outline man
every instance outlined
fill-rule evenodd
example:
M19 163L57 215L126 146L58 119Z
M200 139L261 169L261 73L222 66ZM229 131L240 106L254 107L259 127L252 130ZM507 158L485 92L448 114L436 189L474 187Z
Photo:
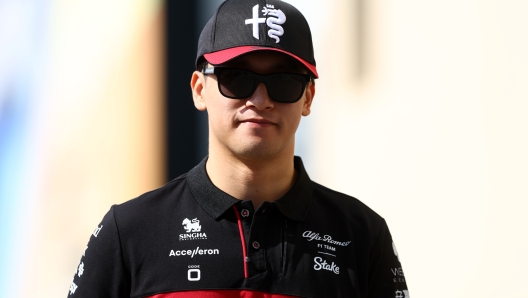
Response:
M191 85L195 107L209 114L209 155L196 167L162 187L123 204L113 206L92 235L71 285L69 296L76 297L403 297L409 296L396 249L384 220L356 199L321 186L310 180L299 157L294 157L294 136L302 116L309 116L315 93L314 79L318 77L309 27L302 14L289 4L276 0L228 0L222 4L204 28L199 40L196 71L192 74Z

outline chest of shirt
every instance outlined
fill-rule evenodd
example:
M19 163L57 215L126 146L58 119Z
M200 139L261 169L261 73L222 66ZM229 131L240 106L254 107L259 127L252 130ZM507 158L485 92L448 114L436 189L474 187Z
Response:
M314 221L297 222L287 218L271 205L254 211L247 202L243 202L224 214L221 218L213 219L200 208L185 208L185 212L176 210L169 216L160 215L155 221L146 223L143 228L123 239L123 258L130 271L132 296L140 296L154 293L204 289L257 289L261 291L307 297L355 297L357 290L357 271L362 269L356 263L354 244L350 236L337 229L330 230Z

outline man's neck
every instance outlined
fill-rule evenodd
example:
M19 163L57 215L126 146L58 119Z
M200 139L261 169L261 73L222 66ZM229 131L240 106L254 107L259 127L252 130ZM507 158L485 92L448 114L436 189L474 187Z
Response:
M206 169L209 177L214 185L223 191L236 198L242 200L251 200L256 209L265 201L274 201L279 199L288 192L295 182L296 178L296 174L294 166L293 154L289 155L284 155L273 158L254 160L247 160L229 156L210 154L206 165Z

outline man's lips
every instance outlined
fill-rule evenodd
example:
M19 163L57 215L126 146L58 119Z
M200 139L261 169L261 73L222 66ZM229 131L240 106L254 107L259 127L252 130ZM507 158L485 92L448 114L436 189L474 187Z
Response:
M256 126L266 126L275 125L275 123L269 120L261 118L252 118L248 119L244 119L238 122L243 123Z

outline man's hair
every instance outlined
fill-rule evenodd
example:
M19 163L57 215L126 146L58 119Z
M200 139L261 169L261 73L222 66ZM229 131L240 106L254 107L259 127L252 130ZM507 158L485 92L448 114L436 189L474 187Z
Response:
M200 57L197 63L197 67L196 70L198 71L202 71L207 67L208 63L208 62L203 56L201 57Z

